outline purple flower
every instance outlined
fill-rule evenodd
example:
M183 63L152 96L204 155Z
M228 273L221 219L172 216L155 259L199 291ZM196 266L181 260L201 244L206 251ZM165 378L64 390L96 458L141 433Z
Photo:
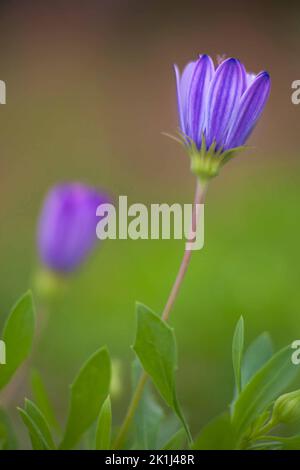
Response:
M96 225L99 220L96 216L96 209L100 204L109 202L108 196L80 183L70 183L56 186L51 189L46 197L41 213L38 226L38 248L40 257L43 264L51 270L63 273L71 272L79 266L85 259L94 246L97 240L96 233Z
M242 63L234 58L226 59L215 68L212 59L207 55L201 55L197 61L188 63L180 75L177 65L175 68L180 129L185 143L193 153L201 151L203 156L206 152L219 157L219 162L223 161L223 156L227 158L229 153L233 150L244 145L258 120L264 108L270 92L270 78L268 72L262 72L257 75L247 73Z

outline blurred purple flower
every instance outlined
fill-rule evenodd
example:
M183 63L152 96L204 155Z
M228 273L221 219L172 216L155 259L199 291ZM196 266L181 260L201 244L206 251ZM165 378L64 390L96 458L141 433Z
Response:
M178 105L180 128L186 144L199 150L204 146L208 151L213 145L213 151L224 152L244 145L258 120L264 108L270 92L270 78L268 73L264 71L256 75L247 73L242 63L234 58L229 58L223 61L215 68L212 59L207 55L201 55L197 61L187 64L180 77L179 68L175 65Z
M96 217L96 209L100 204L109 202L108 196L80 183L70 183L56 186L51 189L46 197L41 213L38 226L38 249L41 260L44 265L51 270L63 273L71 272L79 266L85 259L94 246L97 240L96 233L96 227L99 217Z

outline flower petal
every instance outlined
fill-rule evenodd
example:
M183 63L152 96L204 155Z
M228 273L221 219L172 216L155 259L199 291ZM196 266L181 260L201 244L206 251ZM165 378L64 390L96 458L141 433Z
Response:
M251 85L257 76L255 73L249 72L246 75L246 82L247 88Z
M214 73L214 65L212 59L207 55L202 55L199 59L194 67L194 71L191 79L188 98L187 121L187 127L186 131L188 135L195 143L199 145L201 141L204 128L205 112L208 89Z
M195 68L197 62L193 61L187 64L183 71L181 79L181 92L183 107L183 113L185 125L185 132L187 132L188 114L188 101L190 90L191 83Z
M177 102L179 118L179 124L181 129L184 134L185 132L185 126L183 112L183 106L181 92L181 90L180 81L181 83L180 72L178 67L175 63L174 68L176 81L177 97Z
M237 114L229 131L225 147L227 149L243 145L252 131L264 108L270 92L270 75L266 72L261 72L255 79L243 95L239 107Z
M193 75L196 62L189 62L184 68L181 77L177 65L174 65L175 74L176 78L177 92L178 110L180 127L183 133L186 134L187 120L187 102L189 94L191 80Z
M222 62L217 69L210 86L208 94L206 121L206 142L208 148L215 140L217 149L224 145L226 136L231 119L236 113L245 84L245 70L243 66L237 59L230 58Z
M50 269L60 272L71 272L84 260L95 244L97 240L96 233L96 227L99 220L96 215L96 209L102 203L109 202L109 198L103 193L99 193L94 189L78 183L72 183L55 186L48 194L43 207L39 221L38 232L38 245L40 257L43 263Z

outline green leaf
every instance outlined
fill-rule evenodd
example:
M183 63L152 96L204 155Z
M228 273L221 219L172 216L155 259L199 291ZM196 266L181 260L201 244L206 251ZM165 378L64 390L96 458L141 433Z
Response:
M200 434L194 442L193 449L198 450L235 450L235 435L233 430L229 413L225 412L207 424L203 429Z
M175 337L173 329L164 321L147 307L141 304L137 304L137 331L135 343L133 348L145 371L148 373L156 387L165 401L175 412L182 423L187 433L189 439L191 442L191 435L189 429L179 406L177 399L175 385L175 372L177 368L177 351Z
M288 450L300 450L300 435L296 435L289 437L285 437L269 435L265 435L267 436L262 436L249 446L248 449L261 450L269 449Z
M111 366L109 354L106 348L102 348L94 353L80 370L71 387L71 395L70 400L69 413L64 438L59 448L66 449L73 448L80 439L82 435L98 417L101 407L109 393L111 373Z
M41 376L39 372L34 369L31 373L31 387L33 395L34 400L37 405L45 417L50 426L51 427L59 431L60 427L56 418L52 407L44 384Z
M134 417L134 436L133 440L134 444L134 449L141 450L149 449L153 450L158 448L158 437L164 413L161 407L155 399L153 392L148 384L146 384ZM137 385L142 372L142 368L137 358L133 363L132 367L133 371L133 390Z
M137 308L137 333L135 343L133 348L147 373L149 374L160 393L166 402L170 407L174 406L175 373L177 361L177 356L175 338L173 329L158 316L144 305L138 303Z
M33 449L36 450L50 450L50 448L47 443L38 427L34 421L29 415L26 411L21 408L17 408L23 421L29 432L30 437Z
M163 447L163 450L182 450L186 441L186 433L184 428L180 428L169 440Z
M51 449L55 449L55 444L52 437L50 429L45 417L38 407L31 401L25 398L25 411L38 428L43 438L47 444L47 448Z
M281 447L282 450L300 450L300 435L296 435L291 437L286 438L282 437L278 437L272 436L275 441L276 441L280 442L282 446ZM271 436L267 436L270 437L272 437Z
M9 419L4 410L0 409L0 450L15 450L17 447L17 440Z
M272 357L273 353L273 347L271 338L269 334L265 332L260 335L253 341L245 352L243 361L242 365L241 374L242 388L244 388L254 374Z
M242 316L241 316L236 326L233 338L232 347L232 358L235 380L236 388L238 395L241 391L241 368L243 352L244 342L244 321Z
M182 424L178 422L178 418L176 414L174 413L170 413L172 414L167 414L163 419L160 426L158 435L157 440L157 445L156 449L162 449L170 440L178 431L178 430L182 428Z
M96 434L96 450L110 450L111 440L111 426L112 418L111 403L109 395L104 402L101 409L97 425Z
M238 434L242 434L260 414L268 408L271 404L289 385L295 378L298 373L298 368L291 362L291 347L288 346L277 353L254 375L241 393L234 405L233 416L233 424Z
M261 435L261 429L264 428L267 423L270 420L271 414L270 410L266 410L268 411L265 411L261 414L251 423L251 427L249 429L250 438L252 438L252 436ZM249 440L247 435L247 441Z
M282 450L282 445L280 441L281 440L276 438L266 439L270 436L267 436L262 438L262 440L258 440L251 444L243 450Z
M6 345L6 364L0 366L0 389L4 387L9 381L23 361L28 357L31 350L34 335L35 317L32 296L30 292L28 292L19 300L12 310L5 324L3 334L3 340Z

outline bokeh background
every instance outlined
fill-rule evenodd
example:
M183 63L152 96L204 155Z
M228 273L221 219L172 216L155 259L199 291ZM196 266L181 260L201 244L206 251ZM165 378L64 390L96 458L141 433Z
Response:
M272 78L272 95L263 116L249 143L253 147L228 165L210 185L205 216L205 248L194 255L171 318L178 339L179 357L178 386L180 399L194 431L227 406L232 394L231 341L234 326L241 313L245 318L247 341L266 330L270 332L277 348L300 337L299 240L299 206L300 202L299 139L300 106L291 104L291 82L300 78L300 2L232 2L111 0L59 2L0 1L0 78L7 84L7 104L0 107L0 326L13 303L28 288L39 265L36 252L36 223L44 194L54 184L61 181L78 180L103 188L113 196L128 195L129 202L191 202L195 181L189 170L189 161L179 145L162 135L162 131L174 133L177 127L175 88L172 66L174 62L181 66L201 52L239 57L250 71L268 70ZM158 312L162 310L178 268L184 245L178 241L106 241L93 254L82 270L75 274L61 300L52 307L48 326L33 360L45 380L59 420L65 420L69 384L80 365L99 346L107 344L113 357L119 364L121 388L113 403L116 423L122 417L129 398L129 367L133 356L129 346L134 340L134 302L139 299ZM20 390L18 400L28 391Z

